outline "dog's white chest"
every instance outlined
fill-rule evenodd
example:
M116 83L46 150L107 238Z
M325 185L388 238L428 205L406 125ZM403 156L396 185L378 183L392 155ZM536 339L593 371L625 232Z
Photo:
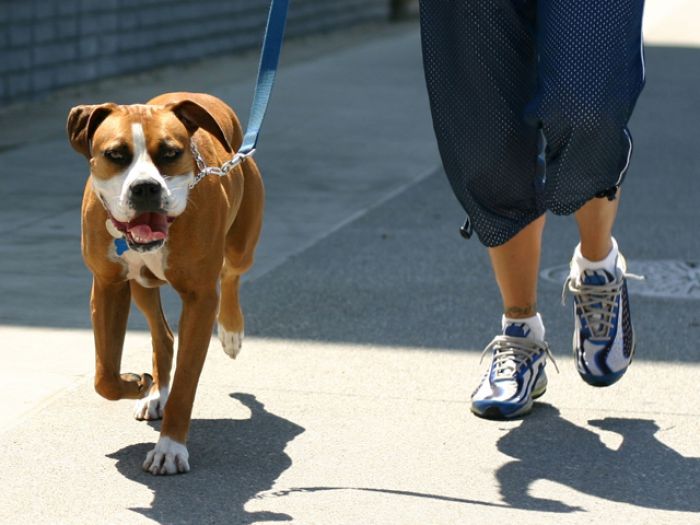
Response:
M147 268L156 278L162 281L167 281L165 274L165 248L162 248L157 251L142 253L129 249L120 256L127 266L127 278L136 280L140 285L148 287L153 285L143 274L143 267Z

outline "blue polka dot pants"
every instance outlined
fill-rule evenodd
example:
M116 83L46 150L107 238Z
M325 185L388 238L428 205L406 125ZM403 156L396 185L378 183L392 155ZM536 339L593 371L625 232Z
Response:
M467 213L466 236L474 230L485 246L499 246L548 210L561 215L571 214L595 196L613 198L628 169L633 143L626 125L645 82L641 29L644 0L421 0L421 30L424 66L434 127L443 164L454 192Z

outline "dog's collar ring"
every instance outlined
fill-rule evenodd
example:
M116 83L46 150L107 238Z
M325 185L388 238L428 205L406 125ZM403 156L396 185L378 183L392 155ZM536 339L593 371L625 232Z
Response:
M244 161L247 157L252 156L255 152L254 148L247 152L239 152L234 155L233 158L226 162L220 167L212 167L208 166L192 140L190 146L191 151L197 166L197 172L193 180L189 185L190 189L194 188L202 179L208 175L216 175L221 177L227 175L231 170Z

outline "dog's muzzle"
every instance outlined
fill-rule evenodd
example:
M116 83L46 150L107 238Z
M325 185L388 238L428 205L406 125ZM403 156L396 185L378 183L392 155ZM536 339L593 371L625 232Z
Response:
M167 237L170 223L175 219L167 216L164 189L159 183L148 181L135 182L129 189L128 196L129 207L135 212L135 217L127 222L120 222L112 218L112 222L118 231L123 233L129 247L137 251L146 252L162 247Z
M163 203L163 189L161 185L155 182L139 182L134 184L129 188L128 201L131 208L135 210L137 214L149 212L163 212L164 208Z
M113 221L118 229L123 232L131 249L143 252L158 249L163 245L167 236L170 222L172 222L165 211L163 188L159 183L146 181L134 183L129 189L128 198L129 206L136 212L136 216L127 223L120 223Z

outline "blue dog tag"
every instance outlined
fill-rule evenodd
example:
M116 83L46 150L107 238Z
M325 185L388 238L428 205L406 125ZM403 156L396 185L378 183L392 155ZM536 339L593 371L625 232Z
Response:
M120 256L126 251L129 249L128 245L125 239L123 238L119 238L114 240L117 255Z

